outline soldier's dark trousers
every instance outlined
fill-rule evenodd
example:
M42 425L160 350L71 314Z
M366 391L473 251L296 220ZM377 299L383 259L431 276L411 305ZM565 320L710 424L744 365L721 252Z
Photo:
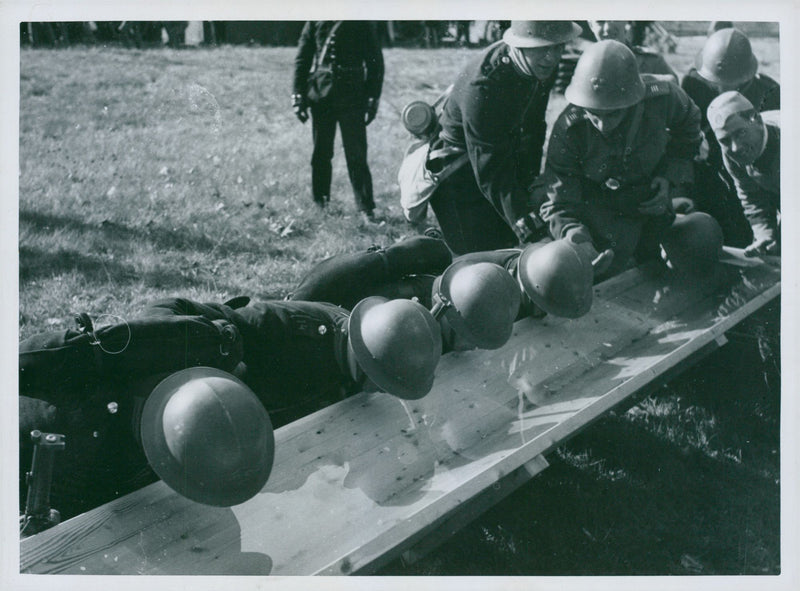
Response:
M513 247L519 243L516 235L477 186L471 166L467 163L450 175L437 189L429 201L448 245L456 255L472 252L492 250Z
M340 129L350 181L353 189L358 211L372 211L374 207L372 179L367 160L367 139L364 108L357 103L343 102L331 97L311 106L312 129L314 146L311 163L312 169L312 194L315 202L323 206L329 199L332 176L332 162L337 122Z
M695 180L693 197L698 210L708 213L717 220L723 232L723 239L725 245L741 248L748 246L753 240L752 228L744 214L742 205L734 188L733 181L724 169L717 168L705 163L697 163L694 169Z
M429 305L432 281L431 277L441 274L451 262L451 254L444 242L433 238L416 236L387 247L333 256L319 263L308 273L288 298L293 300L326 302L335 304L350 310L361 300L369 296L381 295L390 299L418 297L423 305Z
M614 210L588 202L586 206L586 217L584 221L589 229L594 244L599 252L609 248L614 251L614 258L608 270L596 279L604 279L625 270L633 259L637 264L659 256L659 243L664 233L674 222L674 214L667 214L660 216L624 215Z

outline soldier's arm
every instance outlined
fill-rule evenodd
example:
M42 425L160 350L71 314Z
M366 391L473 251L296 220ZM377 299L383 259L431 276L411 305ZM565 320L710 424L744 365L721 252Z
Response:
M507 89L500 85L483 84L472 86L469 95L464 97L461 103L466 150L478 185L484 195L512 228L531 211L529 189L520 183L520 172L517 168L517 156L513 148L512 132L519 123L521 114L516 105L509 104ZM538 169L540 162L530 164Z
M674 188L691 185L694 179L692 161L697 154L703 137L700 126L701 118L701 112L697 106L682 89L675 84L660 82L660 84L668 84L668 92L665 96L664 107L666 111L666 126L670 132L670 139L666 147L664 156L657 169L657 175L666 178Z
M312 23L308 20L303 27L298 44L298 50L295 58L295 62L293 82L293 94L305 96L307 89L307 83L309 71L311 67L316 50L316 43L313 31Z
M583 174L581 163L581 150L576 131L569 129L571 119L574 121L579 115L579 111L568 108L559 118L555 125L549 141L545 170L542 181L546 189L547 198L540 210L542 217L549 225L551 235L556 239L569 237L578 242L591 241L590 231L583 222L586 215L585 206L583 202L580 179Z
M734 181L736 191L744 210L745 215L751 226L754 236L754 242L771 242L777 240L778 236L777 210L772 199L747 173L746 169L729 159L723 153L723 162Z
M380 98L384 76L384 62L381 49L373 23L364 23L364 41L365 45L364 49L366 72L366 91L369 98L377 99Z

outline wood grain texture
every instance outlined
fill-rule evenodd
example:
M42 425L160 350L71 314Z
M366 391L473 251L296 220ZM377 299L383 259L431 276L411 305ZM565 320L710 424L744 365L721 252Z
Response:
M780 293L780 269L727 253L736 264L722 265L716 274L694 284L642 270L633 270L596 287L593 310L581 319L526 319L516 323L512 339L499 350L450 353L441 358L432 392L420 400L407 403L384 393L359 394L276 430L276 459L268 484L253 499L232 508L207 507L182 498L159 482L22 541L20 570L25 573L124 574L228 574L335 575L368 572L436 531L464 521L453 517L462 506L479 507L478 497L508 476L522 483L520 469L712 342L724 337L724 332Z

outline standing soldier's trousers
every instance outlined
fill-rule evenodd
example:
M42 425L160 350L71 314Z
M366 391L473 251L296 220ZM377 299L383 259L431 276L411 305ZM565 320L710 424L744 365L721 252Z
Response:
M329 200L332 176L332 162L337 121L340 129L347 167L357 206L359 211L372 211L374 206L372 179L367 160L367 140L364 105L338 100L333 96L311 105L312 130L314 147L311 161L312 171L312 192L315 203L323 205Z

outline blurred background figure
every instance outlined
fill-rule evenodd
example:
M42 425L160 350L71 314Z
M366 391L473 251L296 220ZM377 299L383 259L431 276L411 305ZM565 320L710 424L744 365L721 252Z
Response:
M653 74L678 83L678 76L667 63L661 54L654 50L633 42L633 28L630 21L589 21L591 29L598 41L611 39L624 43L632 50L636 58L640 73Z

